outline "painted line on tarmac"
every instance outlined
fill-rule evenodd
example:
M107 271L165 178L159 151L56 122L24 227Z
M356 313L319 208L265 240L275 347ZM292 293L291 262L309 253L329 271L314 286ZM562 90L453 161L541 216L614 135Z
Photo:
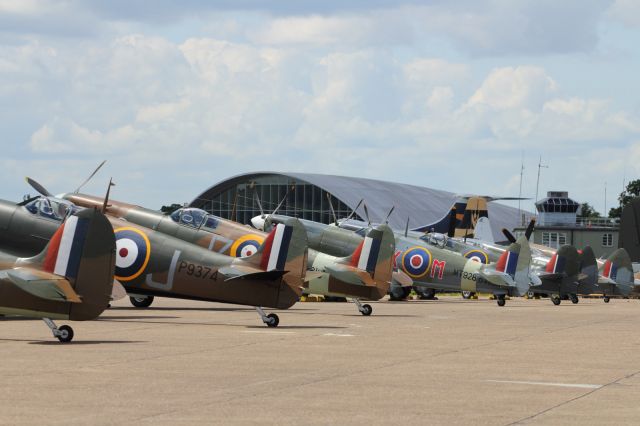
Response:
M348 334L330 333L326 333L322 335L324 336L339 337L354 337L356 336L352 334Z
M604 386L603 385L589 384L578 384L564 383L544 382L522 381L493 380L484 380L487 382L497 383L516 384L532 385L547 386L564 387L573 388L594 389L598 389Z

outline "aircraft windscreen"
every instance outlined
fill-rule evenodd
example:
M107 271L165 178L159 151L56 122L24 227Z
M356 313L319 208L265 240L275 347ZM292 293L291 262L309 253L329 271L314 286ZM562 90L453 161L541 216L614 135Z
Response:
M192 227L200 227L200 226L207 214L204 210L199 209L195 208L182 208L184 209L179 209L172 213L171 216L172 220L181 224Z
M25 207L31 214L39 214L39 216L58 221L61 221L70 214L77 210L77 207L71 203L63 200L48 198L39 198L26 205Z
M219 223L219 221L216 217L212 216L208 216L204 225L204 227L208 228L209 229L215 229L218 227Z

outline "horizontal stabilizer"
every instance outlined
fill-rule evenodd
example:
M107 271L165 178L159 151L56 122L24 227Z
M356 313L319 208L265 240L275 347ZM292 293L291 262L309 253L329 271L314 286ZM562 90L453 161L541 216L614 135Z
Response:
M255 269L249 272L243 268L240 268L232 266L228 266L219 269L217 272L225 277L225 282L236 280L247 280L270 281L276 281L282 278L287 272L287 271L276 270L255 272Z
M491 269L484 269L479 272L482 277L491 283L498 286L507 287L516 287L516 283L512 277L512 276L507 273Z
M376 284L376 282L368 272L344 265L337 264L326 267L326 272L330 273L335 278L346 283L358 285L367 285L372 286Z
M5 271L10 282L21 290L41 299L61 302L82 303L82 301L72 287L68 280L61 276L28 268L17 268Z

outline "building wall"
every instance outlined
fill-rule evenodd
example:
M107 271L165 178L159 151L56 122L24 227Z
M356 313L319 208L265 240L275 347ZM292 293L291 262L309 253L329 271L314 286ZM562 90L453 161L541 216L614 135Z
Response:
M554 245L555 240L551 234L564 234L566 239L566 243L574 246L579 249L589 245L594 250L596 257L607 257L618 248L619 229L615 228L599 228L595 229L591 228L561 227L537 227L532 237L534 242L538 244L548 245L556 248L563 242L561 240ZM606 233L611 236L611 246L607 246L603 245L603 238ZM543 238L545 233L552 238Z

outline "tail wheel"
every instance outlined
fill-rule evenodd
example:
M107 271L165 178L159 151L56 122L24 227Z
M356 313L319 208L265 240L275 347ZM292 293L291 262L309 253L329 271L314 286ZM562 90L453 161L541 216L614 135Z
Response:
M462 297L465 299L470 299L475 296L475 292L467 291L462 291Z
M570 294L570 299L573 304L577 304L579 301L578 296L574 294L572 294L571 296Z
M267 316L268 320L265 324L269 327L277 327L279 324L279 318L277 314L273 313L272 313L268 315Z
M140 308L146 308L150 306L153 302L155 297L151 296L146 296L138 297L140 296L133 297L133 296L128 299L130 299L130 303L135 307Z
M610 299L610 297L608 296L604 296L603 300L605 303L609 303Z
M498 295L497 294L496 299L498 306L502 307L505 306L506 302L505 297L504 295Z
M363 304L362 307L361 314L365 316L370 316L373 310L372 307L368 304Z
M73 339L74 335L73 329L69 326L68 325L64 325L58 328L58 335L56 336L60 342L64 343L68 343L69 342Z
M560 305L561 301L561 298L558 296L552 296L551 299L553 304L557 306Z

